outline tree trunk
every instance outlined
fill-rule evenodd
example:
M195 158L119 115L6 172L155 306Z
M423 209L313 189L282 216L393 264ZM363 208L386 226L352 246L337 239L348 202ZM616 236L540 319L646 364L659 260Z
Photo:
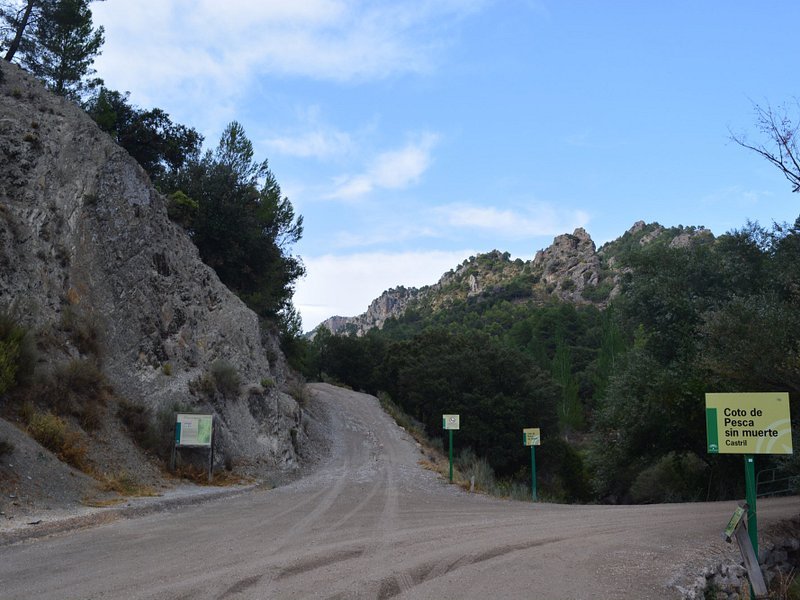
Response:
M28 24L34 6L38 0L28 0L26 4L22 18L19 23L16 30L15 35L4 58L7 62L11 62L19 47L25 30Z

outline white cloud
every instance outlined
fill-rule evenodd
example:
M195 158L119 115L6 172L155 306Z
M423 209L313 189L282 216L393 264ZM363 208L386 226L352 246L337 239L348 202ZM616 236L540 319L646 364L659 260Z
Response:
M385 290L402 285L409 287L419 287L435 283L444 273L458 266L466 257L476 254L474 250L456 251L406 252L398 253L378 252L347 255L327 255L303 259L307 270L307 277L299 281L294 296L294 304L302 316L304 330L311 330L322 321L331 316L354 316L365 312L371 301L378 297Z
M544 203L530 203L522 210L502 209L464 204L451 204L434 209L434 213L444 225L455 228L479 230L513 238L547 235L557 235L566 231L571 231L578 227L585 227L590 220L587 212L580 210L563 210Z
M321 159L343 155L351 151L353 144L351 137L346 133L334 130L320 129L309 131L297 136L274 137L266 140L265 145L276 152L286 155L304 158L316 158Z
M418 182L421 177L428 169L432 162L431 153L438 140L438 135L431 133L425 133L399 150L388 151L379 155L363 173L355 175L339 177L334 184L335 190L326 197L333 199L352 200L357 199L377 189L401 189Z
M218 95L240 89L254 73L298 76L324 80L343 81L383 78L399 73L430 71L433 66L442 35L448 24L476 11L480 2L434 2L419 0L400 3L375 1L317 0L290 2L283 0L202 0L138 0L134 2L95 3L92 7L95 23L105 26L106 42L95 67L102 76L147 96L166 86L191 89L198 76L211 83L210 89Z

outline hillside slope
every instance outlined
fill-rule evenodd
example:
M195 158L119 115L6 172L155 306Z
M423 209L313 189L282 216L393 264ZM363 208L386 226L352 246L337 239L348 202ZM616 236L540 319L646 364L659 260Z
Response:
M86 443L97 445L99 436L73 415L81 412L83 399L46 398L36 394L37 385L45 381L65 384L63 374L71 368L97 368L111 387L98 404L101 414L94 424L112 442L127 436L117 417L120 403L146 410L154 418L177 409L216 415L216 464L250 469L296 470L307 442L307 419L297 401L283 391L289 374L275 336L262 332L257 316L221 283L212 269L203 264L191 239L168 219L164 200L135 161L95 125L80 108L52 94L17 67L0 60L0 237L0 311L27 330L36 347L36 363L27 399L39 410L55 410L55 404L72 404L64 416L73 427L86 429ZM20 405L5 397L1 410L7 418L16 419Z

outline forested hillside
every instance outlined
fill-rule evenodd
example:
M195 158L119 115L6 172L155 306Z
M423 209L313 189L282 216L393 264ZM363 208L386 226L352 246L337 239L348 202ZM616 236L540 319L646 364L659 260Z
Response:
M442 413L460 413L462 426L456 437L459 449L469 447L490 463L500 477L523 481L530 477L529 457L521 443L522 427L542 427L543 437L537 468L544 494L554 499L641 502L718 499L742 495L741 461L735 457L706 455L704 393L711 391L789 391L795 405L800 387L800 222L766 228L752 223L716 238L704 228L664 228L656 224L638 227L600 249L599 273L618 290L609 301L610 283L600 302L575 301L537 292L538 278L500 252L475 257L467 267L505 274L478 295L468 294L469 277L451 278L452 284L410 301L400 317L391 317L364 335L334 335L324 328L318 328L307 358L308 375L340 381L356 389L385 394L435 436L440 435ZM783 473L800 473L799 461L759 456L759 469L775 466Z

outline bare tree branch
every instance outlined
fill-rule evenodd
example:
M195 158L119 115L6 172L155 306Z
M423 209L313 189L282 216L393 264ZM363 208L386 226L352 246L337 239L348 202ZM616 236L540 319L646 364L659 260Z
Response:
M763 143L749 142L744 135L731 133L731 139L736 143L759 154L778 168L791 183L793 192L800 192L800 151L797 140L800 129L800 102L795 98L796 109L798 114L794 120L789 116L790 108L786 104L775 110L768 104L764 107L754 103L754 109L756 113L756 124L761 134L766 137L767 142Z

